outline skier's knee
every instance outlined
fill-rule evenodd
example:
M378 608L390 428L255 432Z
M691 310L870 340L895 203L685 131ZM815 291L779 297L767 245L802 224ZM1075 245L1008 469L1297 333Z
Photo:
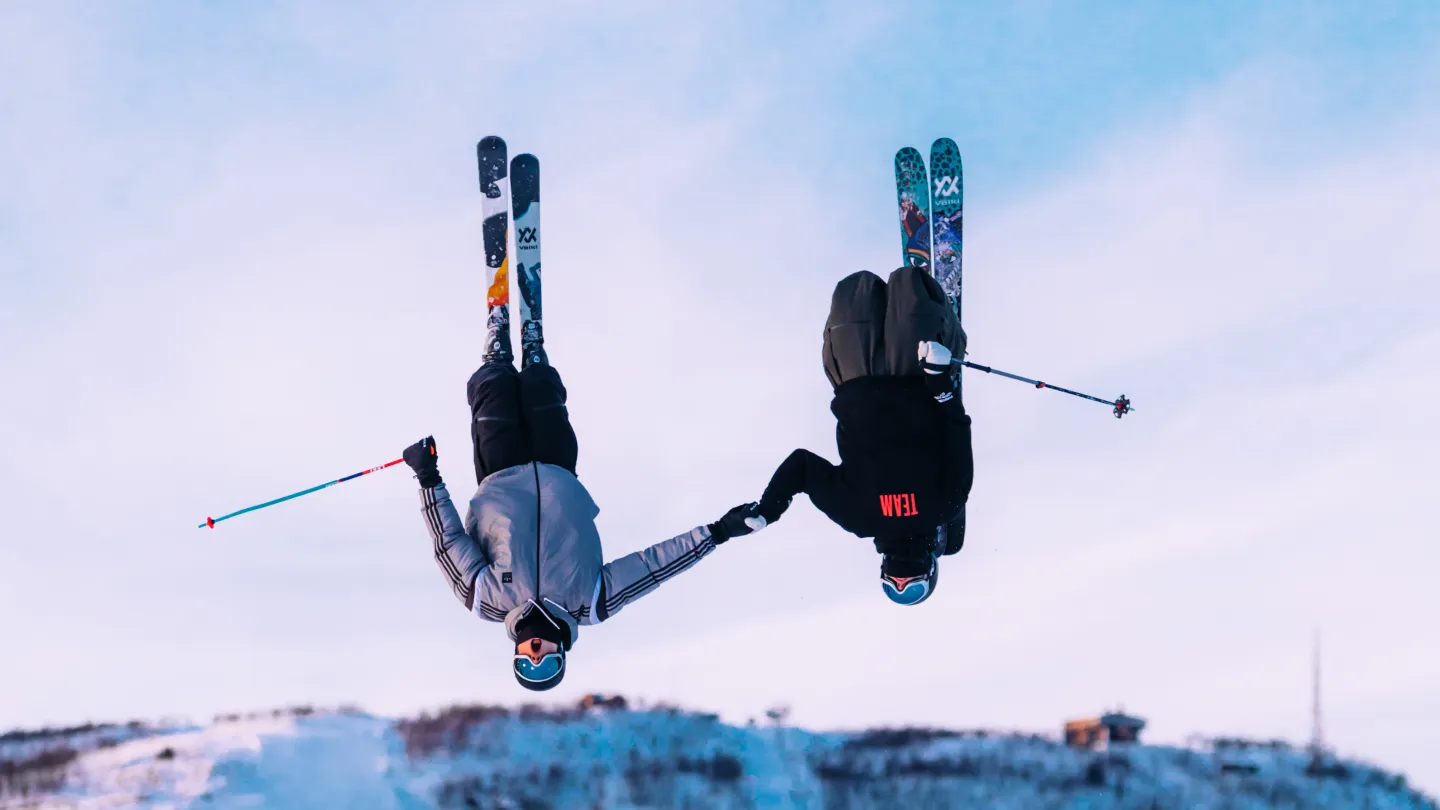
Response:
M847 285L851 286L859 284L866 280L879 284L885 284L884 280L877 274L869 270L859 270L848 275L841 280L836 286Z
M473 414L483 400L493 396L496 388L501 386L514 391L518 374L510 362L487 362L471 375L466 385L467 401Z
M878 294L874 292L869 294L883 300L883 291L886 285L886 281L876 274L868 270L861 270L847 276L837 283L832 296L832 310L838 307L849 308L855 306L850 302L861 299L861 290L879 290Z
M548 407L555 404L564 405L567 400L567 391L558 373L552 366L536 364L528 367L520 373L520 382L526 409L531 410L542 407Z

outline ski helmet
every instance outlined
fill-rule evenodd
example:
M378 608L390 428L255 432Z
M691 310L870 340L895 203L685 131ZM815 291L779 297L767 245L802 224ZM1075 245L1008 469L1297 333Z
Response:
M912 557L887 554L882 558L881 573L881 584L885 594L894 603L907 606L920 604L932 595L938 583L938 557L932 554L921 557Z
M532 691L546 691L559 684L563 679L566 668L566 653L570 643L568 630L558 622L540 605L532 603L532 607L516 624L516 648L513 663L514 672L517 682L523 687Z

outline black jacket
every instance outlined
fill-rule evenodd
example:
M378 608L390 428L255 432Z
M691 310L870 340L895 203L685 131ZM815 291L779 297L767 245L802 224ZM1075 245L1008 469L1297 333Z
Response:
M778 467L762 497L762 513L778 516L795 494L806 492L814 505L842 528L860 537L884 539L933 535L937 527L957 519L966 502L974 480L970 421L949 375L858 378L838 386L830 408L837 420L837 442L841 463L838 467L808 450L797 449Z

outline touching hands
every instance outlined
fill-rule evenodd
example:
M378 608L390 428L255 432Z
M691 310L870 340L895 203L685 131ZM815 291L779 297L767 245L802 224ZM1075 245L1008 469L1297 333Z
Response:
M752 502L734 507L718 520L707 527L717 546L735 537L744 536L764 529L770 522L760 514L758 503Z

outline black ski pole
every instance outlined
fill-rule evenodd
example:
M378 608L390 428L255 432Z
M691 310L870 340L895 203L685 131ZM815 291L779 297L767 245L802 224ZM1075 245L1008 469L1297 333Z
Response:
M1117 419L1134 410L1129 400L1123 394L1113 401L1108 401L1097 397L1021 376L968 361L952 361L953 363L987 373L994 374L1031 384L1038 388L1055 390L1103 404L1112 406L1113 412Z

